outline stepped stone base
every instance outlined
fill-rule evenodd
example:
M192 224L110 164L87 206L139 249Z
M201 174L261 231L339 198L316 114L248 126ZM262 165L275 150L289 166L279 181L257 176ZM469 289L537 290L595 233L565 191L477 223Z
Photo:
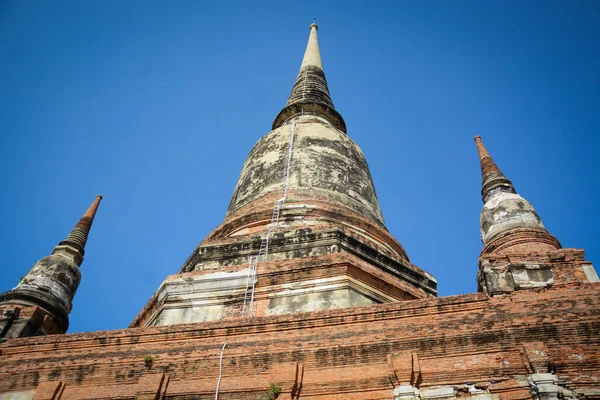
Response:
M253 316L263 316L314 311L417 299L425 296L401 279L393 276L351 254L345 253L335 253L326 255L307 257L301 260L270 261L259 265L255 290ZM151 300L133 322L130 327L167 325L191 322L199 322L240 318L245 298L248 268L244 266L231 266L220 268L208 269L169 276L162 284Z
M435 279L411 264L406 260L363 237L351 235L341 229L323 228L292 229L288 226L274 232L270 241L268 261L258 263L252 315L257 316L275 315L286 313L316 311L339 308L411 300L436 296ZM248 234L235 241L203 244L198 247L179 273L168 277L130 326L134 327L168 325L182 323L210 321L241 317L245 298L248 307L252 283L248 278L250 256L257 254L260 243L260 236Z

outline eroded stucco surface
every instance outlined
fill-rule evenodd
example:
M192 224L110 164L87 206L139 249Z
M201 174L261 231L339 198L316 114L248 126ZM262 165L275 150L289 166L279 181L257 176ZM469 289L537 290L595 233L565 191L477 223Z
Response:
M487 200L482 210L480 220L480 229L482 241L485 243L490 239L500 233L517 228L532 228L545 229L537 213L531 204L526 200L517 194L502 191L493 194Z
M359 147L346 135L323 119L313 116L303 116L296 118L289 190L298 193L309 192L315 196L328 199L332 204L340 204L351 208L383 226L383 218L367 163ZM285 160L287 156L291 125L287 124L272 131L257 142L245 163L228 209L228 215L246 204L270 192L280 191L284 182Z
M288 296L281 296L270 298L265 315L273 315L290 313L295 312L308 312L347 307L360 306L373 304L377 302L361 293L349 288L339 288L331 290L315 291L302 294L296 294Z
M28 390L26 391L10 392L8 393L0 394L0 400L29 400L33 399L36 392L35 390Z

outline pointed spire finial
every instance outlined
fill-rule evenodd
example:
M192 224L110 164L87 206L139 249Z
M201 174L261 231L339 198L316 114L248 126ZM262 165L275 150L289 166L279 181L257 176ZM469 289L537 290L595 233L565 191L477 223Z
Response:
M310 31L309 38L303 60L301 66L299 78L303 68L312 66L320 69L322 74L322 64L319 47L317 34L318 26L316 23L310 24ZM333 105L330 98L328 100L332 107ZM327 91L327 95L329 98L329 93L327 88L325 87ZM292 97L290 95L290 100L288 100L288 105Z
M74 247L79 254L78 256L74 256L79 265L83 260L84 251L88 236L96 213L101 200L102 200L103 196L99 194L66 238L56 246L52 254L54 254L68 247Z
M479 135L474 136L480 160L480 164L482 176L482 188L481 192L483 201L485 202L487 196L491 191L492 189L501 188L505 191L516 193L513 185L511 181L507 179L498 167L485 147Z
M495 173L501 173L500 169L497 166L491 157L489 153L485 147L479 135L474 137L479 155L482 173L482 177L488 174Z
M324 118L336 127L346 133L345 121L335 109L329 91L322 64L317 34L318 26L315 18L313 23L310 26L310 31L309 38L302 62L301 67L292 90L285 107L276 117L273 124L273 129L276 129L292 118L298 115L317 115Z

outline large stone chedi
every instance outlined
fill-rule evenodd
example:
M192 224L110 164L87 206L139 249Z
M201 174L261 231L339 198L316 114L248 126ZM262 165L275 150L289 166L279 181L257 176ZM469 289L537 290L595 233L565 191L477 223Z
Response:
M322 65L317 36L317 24L311 24L308 44L299 73L286 105L276 117L271 131L256 143L245 162L224 220L195 250L178 273L167 278L131 326L161 325L318 310L416 299L436 296L436 281L431 275L412 265L402 246L387 232L367 163L359 147L347 136L345 122L333 105Z

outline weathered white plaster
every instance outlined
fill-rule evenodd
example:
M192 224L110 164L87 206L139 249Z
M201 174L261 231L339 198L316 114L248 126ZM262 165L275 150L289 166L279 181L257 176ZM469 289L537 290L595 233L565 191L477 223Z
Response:
M421 391L421 399L451 399L455 398L455 391L453 387L441 387L443 388L430 389L426 389Z
M36 391L34 390L30 390L26 391L12 392L1 394L0 395L0 400L29 400L33 399L34 396Z
M584 264L583 266L582 264L582 269L585 275L588 282L600 282L600 279L592 264Z
M544 226L532 205L523 198L517 194L500 191L491 195L487 200L482 209L480 220L480 231L482 240L485 244L491 238L499 233L518 227L544 229Z
M214 273L201 275L180 275L168 278L162 283L157 292L157 302L162 305L149 319L146 326L154 326L217 320L222 318L226 303L230 300L232 296L243 294L247 280L247 270L233 272L218 271Z
M574 397L571 391L559 385L557 376L549 373L539 373L530 375L529 379L532 395L536 398L544 400L555 400Z
M552 269L545 266L540 267L539 265L529 264L520 268L518 267L512 267L511 270L516 289L523 289L541 287L546 287L554 284L554 273Z
M348 276L337 276L293 283L283 284L280 290L269 294L269 302L264 315L273 315L297 312L305 312L339 308L398 301L383 293L373 289Z
M396 387L393 391L393 400L414 400L437 399L451 399L466 398L463 396L457 396L457 389L460 389L463 393L466 388L471 396L467 398L482 400L500 400L498 395L489 393L489 390L476 389L474 385L463 384L465 385L425 388L419 389L410 385L404 385Z
M81 278L81 274L77 265L72 258L63 254L52 254L41 259L35 263L15 289L28 292L34 297L43 298L51 303L55 307L62 309L68 314L72 308L72 299L78 287Z
M393 392L394 400L413 400L420 399L419 393L418 389L410 385L402 385L394 388Z
M72 297L73 293L60 283L42 274L38 274L34 276L27 275L25 279L28 279L26 284L25 281L17 286L24 289L36 290L36 288L41 288L53 294L59 300L60 300L66 312L69 313L72 308Z
M308 193L318 198L341 204L383 224L383 218L369 171L363 154L359 147L345 134L323 118L312 115L296 116L295 134L289 185L289 191L299 193ZM285 124L267 134L255 144L242 169L228 212L231 213L246 204L269 192L280 191L284 180L284 167L290 131L290 126ZM288 202L293 205L293 195Z
M520 263L516 263L504 265L493 265L488 261L483 258L480 262L480 270L478 274L478 280L484 292L489 295L504 294L515 290L547 287L555 284L555 276L554 271L549 264Z

